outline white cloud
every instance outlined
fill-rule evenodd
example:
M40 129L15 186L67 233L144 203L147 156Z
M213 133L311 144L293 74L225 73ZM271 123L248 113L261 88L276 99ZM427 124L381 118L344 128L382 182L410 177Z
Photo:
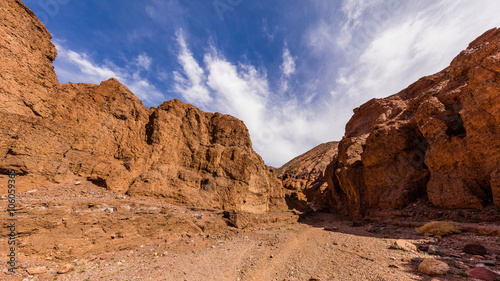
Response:
M296 68L296 66L295 61L290 52L290 51L286 45L283 50L283 52L282 56L283 62L281 66L281 69L285 77L288 77L295 72Z
M138 66L139 66L146 70L149 70L151 66L152 62L152 60L147 54L143 53L138 56L137 61Z
M485 31L500 24L500 19L497 14L500 9L500 0L428 0L414 1L392 0L344 0L339 10L337 1L319 0L314 3L317 7L317 16L312 17L299 46L285 46L280 50L281 60L271 68L278 69L278 75L268 75L267 69L257 67L248 62L231 61L215 48L200 54L193 54L181 32L177 32L176 42L179 48L176 56L179 66L176 71L158 72L157 76L163 81L173 77L173 90L182 95L185 100L207 111L217 111L230 114L244 121L250 132L254 148L268 164L278 166L322 142L342 139L346 123L352 115L352 109L374 97L385 97L396 93L423 76L432 74L444 68L470 42ZM108 63L97 64L86 54L63 49L58 46L59 54L55 64L60 80L97 83L115 76L143 99L156 100L158 92L152 83L141 74L146 69L150 71L153 62L146 53L139 57L125 69ZM145 9L149 15L164 26L169 26L170 21L159 8L163 2L154 0L155 5ZM286 29L271 33L266 23L263 28L264 36L268 36L271 43ZM288 85L293 77L295 83L293 88ZM297 54L301 54L299 68L297 63ZM273 82L270 77L278 77ZM300 82L300 89L295 86Z
M87 53L79 53L64 47L62 42L54 39L54 43L58 51L58 55L54 63L54 67L59 80L62 83L72 82L77 83L87 83L100 84L100 82L113 78L117 79L131 90L137 97L146 102L152 104L163 99L163 95L156 88L147 78L141 75L141 70L150 68L152 61L146 54L140 55L135 61L125 68L121 68L111 63L99 64L94 61ZM145 74L151 75L151 71Z
M208 103L212 100L209 92L206 86L205 79L204 70L202 69L194 58L186 43L181 31L177 31L177 42L180 48L180 51L177 57L179 62L183 69L185 76L177 71L173 71L175 83L175 90L183 96L188 102L200 105L204 105Z
M181 80L190 85L198 85L210 94L212 101L207 104L203 104L198 100L189 101L207 111L216 111L232 115L244 121L250 133L254 148L265 160L268 164L278 166L310 148L318 143L318 138L329 139L324 135L331 136L329 129L331 121L323 122L322 119L335 115L325 103L313 103L318 93L313 93L302 101L297 98L278 95L270 88L268 76L264 70L260 70L250 64L241 63L234 63L228 60L217 50L212 46L210 51L204 55L203 67L196 61L183 38L177 42L181 48L178 56L182 71L173 73L179 77L188 77ZM283 75L292 75L295 71L295 64L289 50L285 47L283 51L284 67ZM196 94L196 89L175 87L185 98Z
M214 93L215 99L215 105L217 109L223 112L228 113L244 120L249 130L255 132L259 130L265 117L265 112L267 100L269 96L269 88L265 74L259 73L253 66L240 64L239 66L234 65L217 54L206 54L204 60L207 66L208 76L208 85Z
M500 8L500 1L491 0L473 1L432 0L412 1L393 0L389 1L375 0L371 1L355 0L343 0L341 10L345 17L332 17L330 12L336 8L336 4L325 0L318 7L317 16L304 35L303 39L310 52L311 56L322 61L321 70L310 74L307 80L318 80L318 88L313 91L319 92L317 99L323 101L335 116L330 115L319 122L329 122L330 140L338 140L343 136L345 124L352 115L352 109L375 97L386 97L400 91L423 76L433 74L447 67L452 59L473 40L487 30L500 25L500 19L497 12ZM326 141L324 133L319 140ZM311 58L300 58L305 61ZM318 115L325 114L322 110Z
M482 33L500 23L496 12L500 7L500 2L484 0L478 2L442 0L425 3L427 5L420 5L408 2L403 4L401 13L395 12L377 24L382 27L368 37L365 29L372 24L371 17L358 18L357 28L353 28L350 32L358 34L365 33L365 44L359 48L359 59L353 61L342 69L338 77L337 82L340 86L338 90L345 92L355 101L360 103L374 97L386 97L403 89L423 76L432 74L439 71L448 66L452 59L474 39ZM351 42L344 46L344 49L360 47ZM389 8L382 6L370 7L374 11ZM481 13L481 17L476 16Z

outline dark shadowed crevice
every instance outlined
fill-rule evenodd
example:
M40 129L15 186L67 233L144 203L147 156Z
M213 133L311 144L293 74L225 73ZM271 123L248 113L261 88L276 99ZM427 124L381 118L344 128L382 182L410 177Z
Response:
M152 145L153 143L154 126L154 122L157 117L157 113L155 112L154 112L149 116L149 120L145 127L146 131L146 142L148 145Z
M87 178L87 180L100 187L107 189L108 186L107 185L106 180L99 177L95 178L89 178L91 177Z
M25 170L17 167L16 168L12 168L16 171L16 176L24 176L28 174L29 173ZM0 168L0 175L9 175L10 173L11 168L1 167Z
M466 131L464 126L463 125L463 121L459 115L455 116L455 118L451 118L446 121L448 121L447 123L448 127L445 133L449 136L457 136L461 138L467 137L466 136Z

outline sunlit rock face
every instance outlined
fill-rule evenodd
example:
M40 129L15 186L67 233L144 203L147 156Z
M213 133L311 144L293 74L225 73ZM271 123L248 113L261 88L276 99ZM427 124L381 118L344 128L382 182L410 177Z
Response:
M403 208L418 198L425 197L434 205L440 208L480 208L492 202L500 207L500 49L500 29L492 29L474 41L451 62L450 66L438 73L421 79L395 95L382 99L373 99L354 110L354 115L346 126L345 135L339 145L338 158L332 162L326 174L330 175L328 189L336 199L330 207L354 217L361 217L373 210Z
M116 79L110 79L99 84L59 84L52 64L57 52L45 27L22 2L13 0L0 1L0 117L0 176L5 177L9 169L17 169L20 191L38 186L64 182L67 178L76 175L83 177L104 188L134 196L153 196L166 201L203 207L263 213L274 207L285 207L280 183L257 153L253 151L247 128L242 121L228 115L208 113L178 100L167 101L157 108L147 109L136 96Z

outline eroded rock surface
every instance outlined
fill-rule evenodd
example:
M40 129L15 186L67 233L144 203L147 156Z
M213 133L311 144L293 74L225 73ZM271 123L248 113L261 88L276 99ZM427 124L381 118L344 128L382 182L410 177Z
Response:
M284 202L280 184L258 154L253 151L248 131L242 121L228 115L207 113L178 100L167 101L158 107L149 109L128 89L114 78L97 85L89 84L59 84L52 65L57 52L45 27L21 1L7 0L0 3L0 113L0 173L4 178L10 169L16 169L18 173L18 188L22 191L38 186L64 182L69 176L78 175L114 192L120 192L135 196L154 196L170 202L214 208L261 213L273 206L284 207Z
M346 133L339 145L338 159L332 162L326 172L330 176L328 188L333 200L331 207L339 211L347 211L351 217L361 217L371 210L379 210L403 208L418 198L427 197L432 204L440 208L480 208L492 202L500 207L499 171L500 162L500 29L492 29L474 41L441 72L421 79L404 90L388 98L371 100L354 110L354 114L346 127Z
M321 209L328 205L324 201L331 201L330 195L327 191L328 170L327 167L337 157L338 149L338 142L328 142L319 145L303 154L296 157L275 171L282 183L283 187L291 192L286 195L288 207L304 211Z
M296 157L276 170L276 174L282 181L283 186L288 189L297 190L305 188L318 179L323 177L327 166L337 154L338 142L328 142L319 145L303 154Z

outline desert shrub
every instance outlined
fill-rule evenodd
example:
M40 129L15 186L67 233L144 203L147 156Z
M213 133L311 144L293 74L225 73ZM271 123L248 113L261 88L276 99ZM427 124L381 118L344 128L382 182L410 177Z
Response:
M423 235L427 236L432 235L439 238L449 235L457 233L460 233L460 230L458 224L454 222L450 221L432 221L416 229L416 230L419 235Z

